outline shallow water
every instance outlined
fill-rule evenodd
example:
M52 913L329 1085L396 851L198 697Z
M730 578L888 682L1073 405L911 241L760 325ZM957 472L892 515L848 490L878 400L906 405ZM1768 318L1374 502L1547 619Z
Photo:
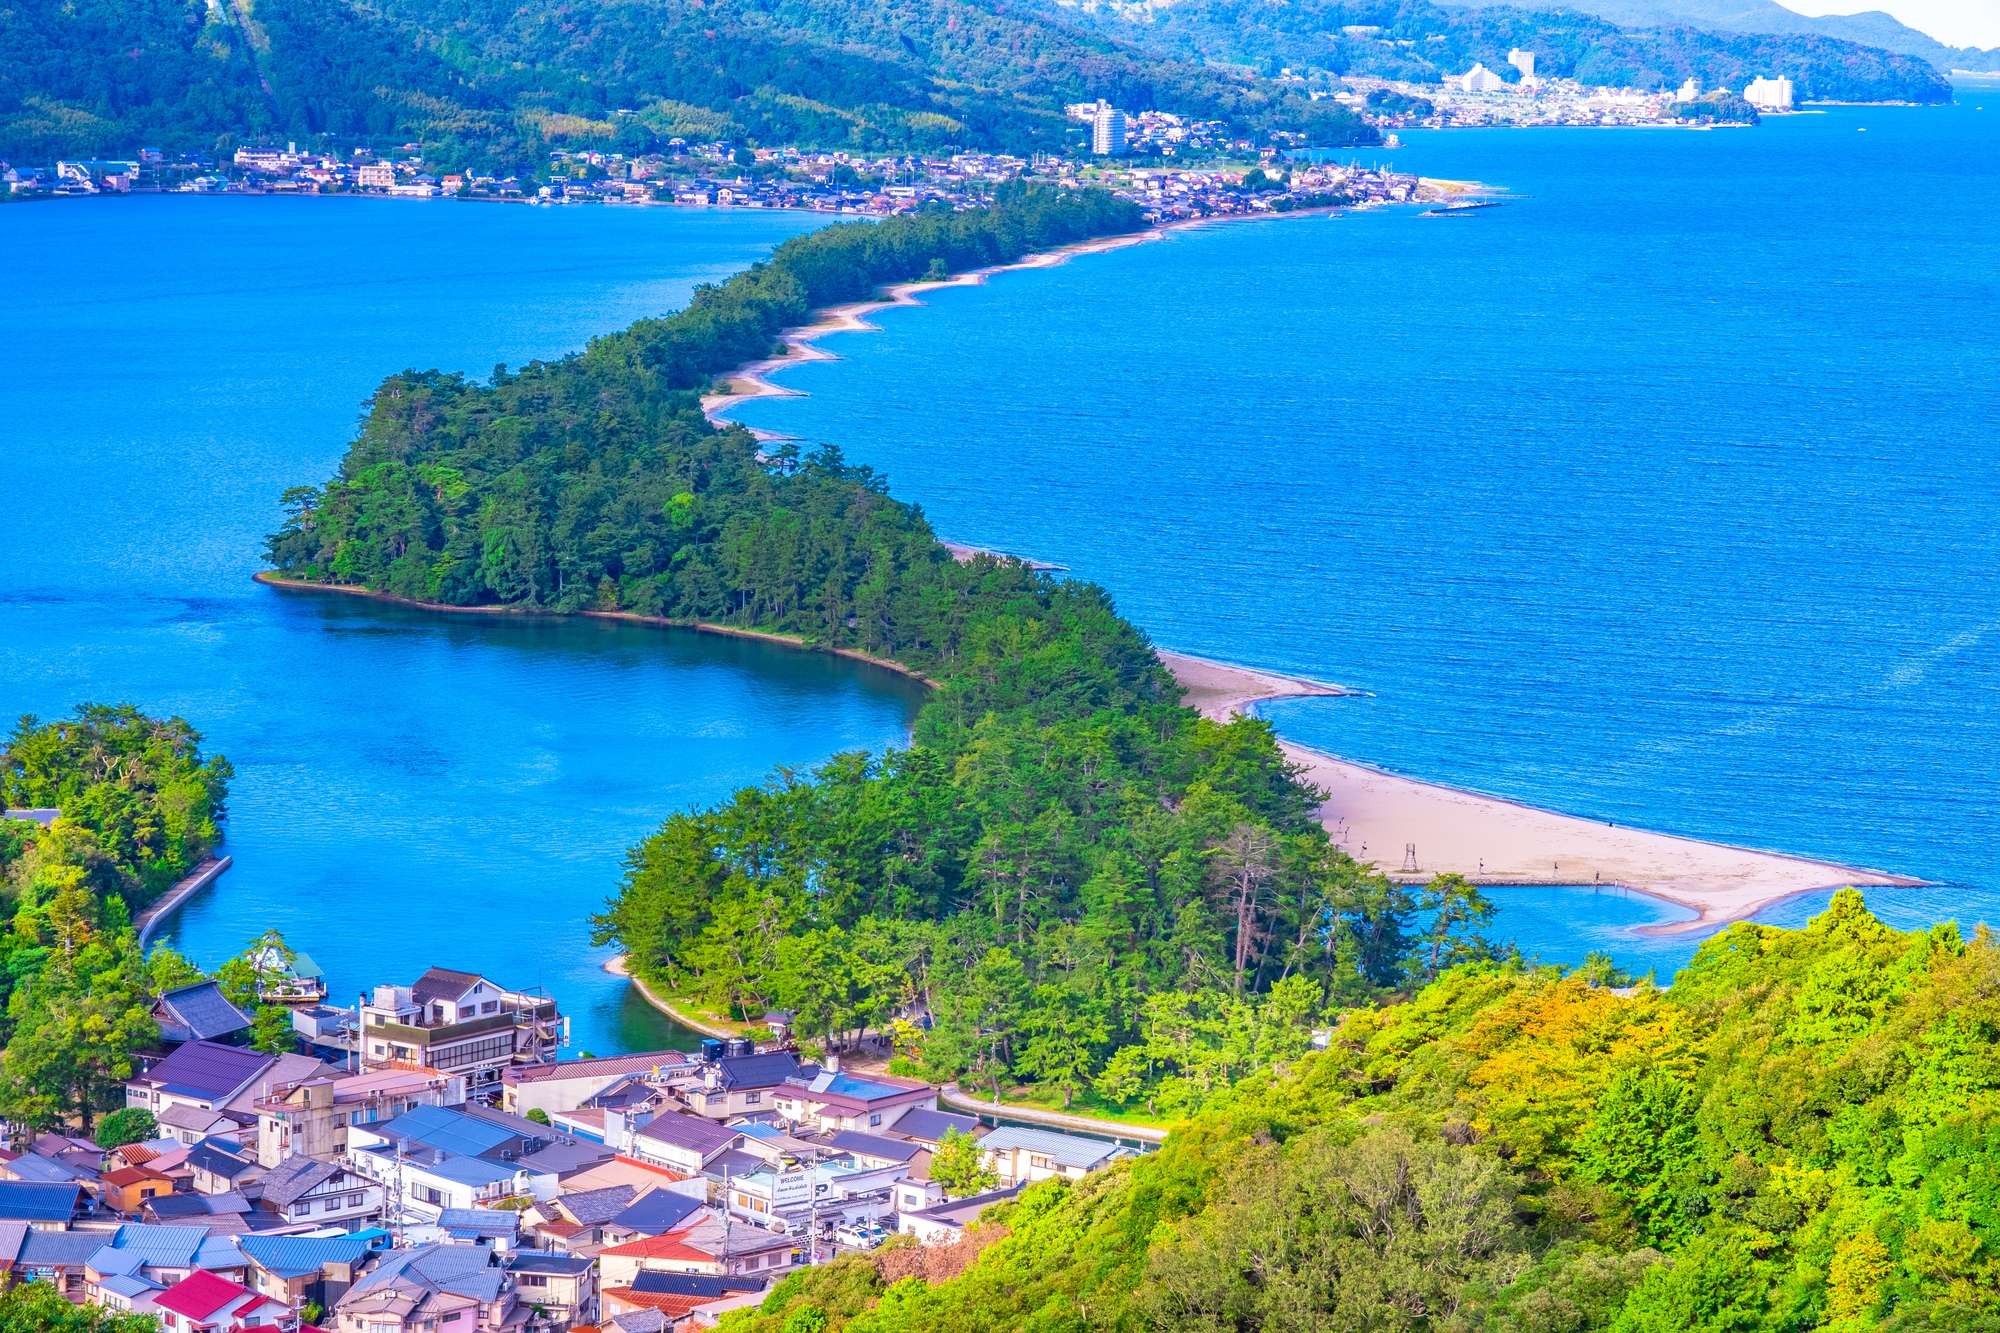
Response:
M0 710L56 716L81 700L126 701L188 717L237 768L226 841L235 866L176 916L160 937L211 967L272 925L326 968L337 1001L377 983L407 984L430 964L481 971L512 987L546 986L573 1017L572 1053L659 1048L688 1036L603 970L584 920L615 887L624 851L672 811L713 801L783 765L902 741L917 701L908 681L857 663L731 638L606 623L426 614L365 601L267 589L249 581L284 486L324 481L351 439L358 405L386 373L410 365L486 374L495 362L561 355L593 335L684 304L694 284L736 271L820 220L803 215L470 206L382 201L145 197L0 208L0 252L9 256L14 296L5 335L13 408L0 418Z
M1871 891L1874 906L1895 922L2000 920L2000 813L1993 756L2000 751L2000 475L1994 468L2000 353L1991 317L2000 282L2000 117L1963 107L1839 108L1739 131L1473 131L1408 133L1397 168L1506 185L1519 197L1471 218L1421 219L1411 209L1212 226L1048 269L1016 272L876 317L883 331L826 339L840 360L785 372L810 398L759 400L737 413L747 423L838 444L881 470L952 539L1050 559L1104 585L1164 646L1359 686L1371 697L1292 701L1265 709L1288 737L1394 770L1607 820L1928 877L1936 888ZM1689 937L1640 938L1633 903L1552 890L1502 892L1501 932L1549 960L1573 961L1595 946L1665 977L1694 947ZM1794 923L1824 903L1824 894L1773 907L1764 919Z

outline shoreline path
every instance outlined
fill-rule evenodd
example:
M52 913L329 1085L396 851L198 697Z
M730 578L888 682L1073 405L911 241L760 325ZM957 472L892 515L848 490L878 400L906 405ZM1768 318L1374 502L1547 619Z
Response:
M1643 928L1643 933L1665 935L1708 930L1752 915L1788 897L1845 886L1919 886L1922 880L1604 823L1392 774L1281 740L1281 747L1309 783L1331 794L1319 813L1341 849L1401 880L1420 883L1439 873L1456 873L1480 885L1559 885L1622 887L1692 909L1695 919ZM1162 651L1160 657L1188 692L1185 703L1221 721L1267 699L1350 694L1349 690ZM1414 865L1405 855L1415 845Z

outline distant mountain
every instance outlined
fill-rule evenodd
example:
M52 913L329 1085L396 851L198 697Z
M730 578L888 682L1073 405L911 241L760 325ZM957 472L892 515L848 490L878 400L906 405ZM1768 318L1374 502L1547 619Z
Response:
M1516 0L1513 7L1579 10L1630 28L1688 26L1712 32L1782 35L1816 35L1849 41L1923 59L1940 70L2000 71L2000 46L1990 50L1950 47L1878 10L1844 16L1808 17L1769 0L1542 0ZM1443 4L1473 8L1481 0L1437 0Z
M963 147L1059 152L1075 133L1062 104L1103 97L1135 110L1162 106L1228 122L1241 133L1292 128L1330 145L1374 137L1351 113L1262 78L1132 51L1102 33L979 0L578 0L532 5L504 0L15 0L0 9L0 158L29 161L158 147L169 151L229 147L248 140L422 145L432 165L528 171L557 147L644 148L672 136L876 151Z
M1948 82L1923 59L1813 34L1783 36L1705 31L1691 26L1631 29L1574 9L1446 8L1421 0L1047 0L1088 18L1104 33L1127 44L1176 60L1221 62L1265 73L1313 71L1434 82L1481 62L1510 79L1517 77L1505 58L1516 47L1535 52L1537 72L1590 84L1647 88L1677 87L1691 76L1704 89L1741 88L1758 75L1786 75L1802 100L1945 102L1952 96Z

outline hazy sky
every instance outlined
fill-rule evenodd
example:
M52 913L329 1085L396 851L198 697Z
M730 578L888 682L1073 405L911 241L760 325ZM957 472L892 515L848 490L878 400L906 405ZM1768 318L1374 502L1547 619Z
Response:
M1986 48L2000 45L2000 0L1779 0L1788 8L1805 15L1851 14L1871 10L1884 10L1906 25L1919 30L1948 45Z

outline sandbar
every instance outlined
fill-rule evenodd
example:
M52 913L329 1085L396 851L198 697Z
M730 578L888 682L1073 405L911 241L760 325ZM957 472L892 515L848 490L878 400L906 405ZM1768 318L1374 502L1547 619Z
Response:
M1307 782L1329 794L1318 814L1341 849L1398 880L1421 883L1440 873L1457 873L1480 885L1571 885L1631 890L1686 907L1695 918L1643 928L1648 935L1706 931L1753 915L1784 898L1846 886L1920 886L1922 880L1575 817L1488 795L1404 777L1281 740L1281 747ZM1339 687L1163 653L1162 660L1189 691L1186 703L1219 720L1273 698L1352 693Z

